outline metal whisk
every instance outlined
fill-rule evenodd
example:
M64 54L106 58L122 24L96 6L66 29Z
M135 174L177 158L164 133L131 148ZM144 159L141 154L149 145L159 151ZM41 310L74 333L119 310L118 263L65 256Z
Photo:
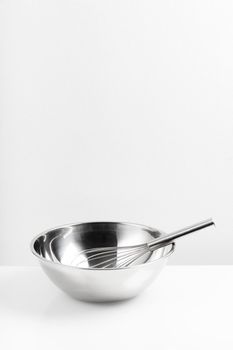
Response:
M214 224L211 218L204 221L198 223L179 230L169 234L155 239L148 243L137 245L118 247L108 247L94 248L88 249L81 251L72 263L74 265L80 267L88 261L88 263L91 263L91 268L105 269L112 268L124 268L132 265L136 263L146 262L155 250L165 246L173 242L174 240L183 236L205 228Z

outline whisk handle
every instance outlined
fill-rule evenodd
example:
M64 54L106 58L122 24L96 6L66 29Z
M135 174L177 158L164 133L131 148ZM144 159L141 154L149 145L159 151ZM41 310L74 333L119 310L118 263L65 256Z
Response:
M148 243L148 246L150 250L152 250L156 249L158 244L164 244L169 243L175 240L176 239L186 235L205 228L215 224L212 219L213 218L208 218L210 219L205 220L190 226L184 228L169 234L165 236L160 237Z

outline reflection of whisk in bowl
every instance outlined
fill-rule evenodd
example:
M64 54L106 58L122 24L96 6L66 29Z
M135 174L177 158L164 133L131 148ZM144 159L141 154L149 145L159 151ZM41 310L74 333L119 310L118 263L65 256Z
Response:
M146 226L128 223L100 222L75 224L63 226L47 231L36 237L31 244L32 253L38 258L45 272L56 285L67 293L76 298L88 301L112 301L130 298L141 292L158 274L165 264L169 256L174 250L175 245L173 240L186 234L196 231L213 224L212 220L207 220L166 236L160 231Z

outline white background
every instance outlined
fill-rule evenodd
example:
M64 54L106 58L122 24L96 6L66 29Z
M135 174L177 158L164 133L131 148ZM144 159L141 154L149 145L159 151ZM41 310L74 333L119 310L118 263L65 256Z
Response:
M171 264L233 264L232 246L233 242L233 159L232 155L233 137L233 6L230 0L215 1L199 0L195 1L113 0L37 0L0 0L0 113L1 123L0 184L1 188L0 249L0 264L29 265L36 263L29 250L29 242L34 235L47 228L68 222L98 220L118 220L138 222L170 231L213 215L218 228L204 231L179 241Z

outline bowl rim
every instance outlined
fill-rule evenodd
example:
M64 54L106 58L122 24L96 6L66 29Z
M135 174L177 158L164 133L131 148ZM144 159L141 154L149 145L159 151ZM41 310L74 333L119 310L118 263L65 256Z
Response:
M35 251L34 245L37 239L55 230L63 228L68 228L74 226L85 224L120 224L132 226L136 226L158 232L163 236L164 232L155 228L146 225L124 221L87 221L85 222L74 222L69 224L59 225L49 229L45 230L38 234L31 240L30 245L30 249L33 255L37 258L42 262L63 267L81 270L100 271L110 271L115 270L113 271L127 270L141 267L145 265L149 265L154 263L155 261L162 260L169 257L174 252L175 248L175 243L173 242L163 245L166 246L171 246L170 250L166 254L161 257L144 264L139 264L131 266L118 268L107 268L105 269L97 268L81 267L64 264L60 262L55 262L47 259L43 257Z

